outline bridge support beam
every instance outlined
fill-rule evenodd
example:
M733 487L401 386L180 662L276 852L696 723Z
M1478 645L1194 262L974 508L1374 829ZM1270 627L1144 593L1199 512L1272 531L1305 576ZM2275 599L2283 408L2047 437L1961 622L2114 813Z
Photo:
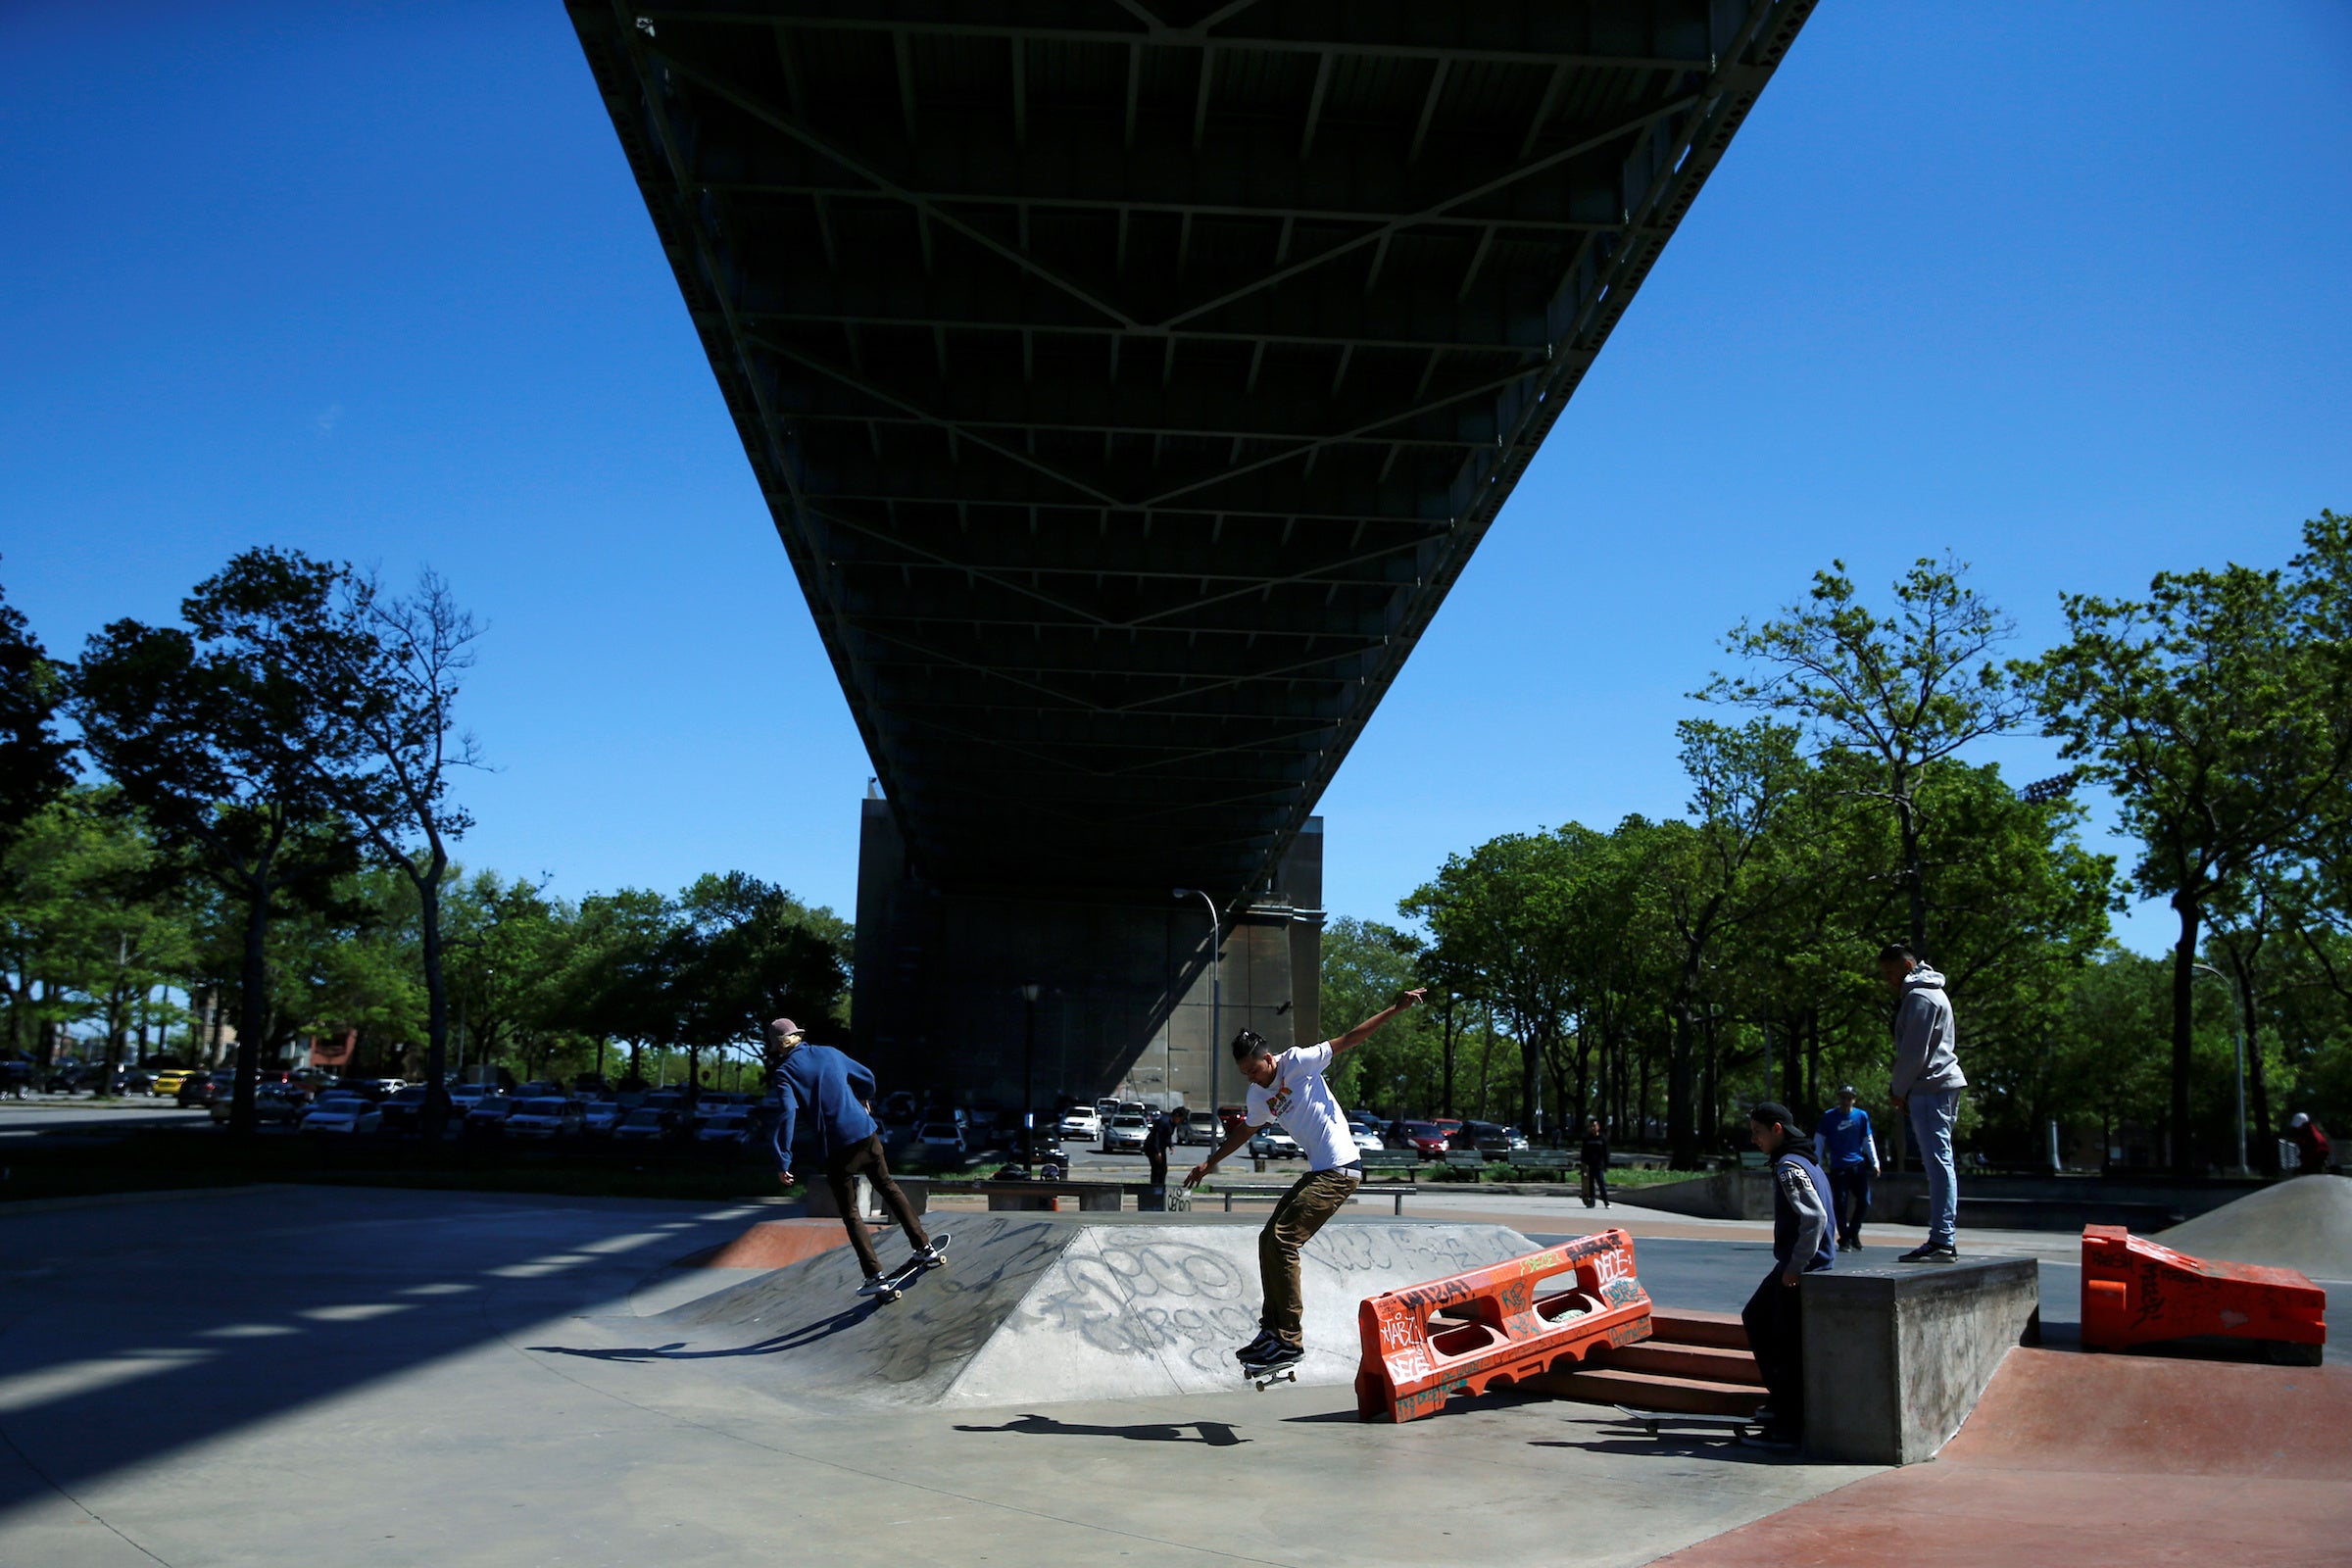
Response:
M884 1089L934 1093L956 1104L1021 1109L1028 1019L1022 986L1037 984L1036 1042L1028 1099L1042 1113L1070 1097L1112 1095L1160 1104L1209 1107L1213 1052L1216 1099L1237 1104L1244 1085L1211 1033L1212 988L1207 910L1199 901L1043 886L979 891L935 888L909 869L900 831L886 800L862 802L853 1012L853 1052L874 1067ZM1226 1041L1243 1028L1254 1029L1279 1049L1321 1039L1319 984L1323 823L1315 816L1291 844L1274 884L1223 921L1220 1028Z

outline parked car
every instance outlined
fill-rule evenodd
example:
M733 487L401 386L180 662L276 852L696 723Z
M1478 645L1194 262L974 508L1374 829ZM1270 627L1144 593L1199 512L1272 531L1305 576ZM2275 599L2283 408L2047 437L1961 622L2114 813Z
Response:
M448 1091L455 1112L461 1118L478 1104L489 1094L483 1085L476 1084L458 1084L450 1086Z
M374 1103L357 1096L329 1095L318 1100L300 1117L299 1130L305 1134L337 1134L355 1136L374 1133L382 1129L383 1115Z
M257 1125L298 1126L311 1107L311 1101L307 1095L277 1086L257 1087L255 1099L255 1112ZM233 1115L233 1095L221 1094L212 1103L208 1111L213 1123L225 1125Z
M627 1109L615 1101L592 1101L584 1103L581 1132L594 1136L607 1136L613 1132L627 1113Z
M515 1100L501 1128L506 1135L520 1138L549 1139L578 1135L584 1126L584 1103L577 1100L557 1095Z
M960 1127L950 1121L935 1121L922 1126L918 1139L921 1152L934 1157L962 1156L968 1150Z
M1102 1146L1103 1153L1140 1152L1151 1128L1149 1118L1143 1113L1123 1110L1112 1118L1103 1131Z
M150 1080L149 1093L155 1098L175 1097L191 1075L191 1069L181 1068L164 1068L155 1072Z
M1492 1156L1505 1156L1514 1152L1526 1150L1529 1146L1527 1139L1514 1127L1479 1121L1467 1121L1459 1134L1449 1137L1449 1147L1456 1149L1471 1148Z
M1120 1102L1114 1098L1102 1098L1093 1102L1093 1107L1099 1119L1106 1119L1116 1114L1120 1107Z
M1401 1147L1409 1149L1425 1158L1434 1158L1445 1153L1450 1145L1444 1131L1435 1121L1407 1121L1397 1126Z
M1258 1129L1249 1145L1249 1151L1255 1157L1301 1157L1302 1151L1295 1139L1276 1123L1268 1123Z
M1378 1133L1367 1127L1360 1125L1351 1125L1349 1130L1353 1142L1358 1152L1380 1152L1386 1150L1386 1143Z
M224 1097L233 1090L234 1072L227 1069L218 1069L187 1078L176 1093L177 1103L183 1107L199 1107L212 1105L216 1098Z
M680 1124L675 1111L651 1105L643 1105L627 1112L613 1129L612 1135L616 1142L651 1143L665 1141L675 1136Z
M386 1128L393 1131L416 1131L419 1127L428 1091L424 1085L412 1085L404 1088L385 1098L378 1105Z
M508 1118L519 1102L504 1095L484 1095L466 1113L464 1124L464 1132L469 1136L486 1136L501 1133Z
M1098 1142L1103 1136L1103 1127L1100 1113L1090 1106L1073 1106L1062 1113L1058 1130L1064 1141Z
M751 1118L749 1110L732 1106L726 1106L703 1118L695 1130L694 1139L698 1145L720 1147L741 1146L748 1143Z

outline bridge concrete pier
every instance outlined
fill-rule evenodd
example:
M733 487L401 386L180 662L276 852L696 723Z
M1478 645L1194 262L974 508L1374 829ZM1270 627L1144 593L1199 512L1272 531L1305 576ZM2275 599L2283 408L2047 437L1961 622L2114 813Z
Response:
M887 800L862 802L853 1012L853 1051L875 1068L886 1090L935 1091L956 1103L1051 1109L1062 1096L1116 1095L1173 1106L1238 1102L1244 1086L1212 1033L1212 1010L1225 1040L1250 1027L1280 1048L1318 1041L1323 821L1312 817L1287 850L1276 877L1244 908L1221 915L1219 965L1212 976L1208 908L1200 899L1175 900L1165 888L1121 893L1050 887L942 888L912 868ZM1033 1005L1020 988L1039 987Z

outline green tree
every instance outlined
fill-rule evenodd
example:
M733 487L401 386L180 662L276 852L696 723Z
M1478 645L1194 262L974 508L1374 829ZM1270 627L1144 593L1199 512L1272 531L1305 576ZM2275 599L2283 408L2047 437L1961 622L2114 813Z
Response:
M356 843L324 775L351 761L357 748L337 694L318 692L282 651L307 636L337 637L333 606L345 573L299 557L249 551L182 602L187 629L118 621L91 637L75 679L75 707L88 752L154 831L161 846L218 883L242 908L238 1035L231 1131L243 1137L254 1132L253 1090L269 1010L269 931L275 916L332 900L335 882L356 866Z
M57 737L54 721L68 692L67 674L49 659L22 613L0 597L0 852L27 820L62 794L74 778L71 745Z
M2039 660L2016 666L2067 759L2116 793L2125 826L2143 848L2132 879L2144 896L2166 898L2175 912L2170 1115L2176 1172L2193 1176L2201 1164L2191 1106L2195 972L2207 911L2273 858L2292 853L2337 806L2352 760L2352 715L2335 653L2313 645L2313 585L2283 572L2231 564L2219 569L2158 574L2143 601L2113 601L2080 594L2063 597L2069 639Z
M1866 793L1889 809L1896 825L1909 940L1916 951L1929 953L1929 903L1918 792L1924 771L1975 741L2013 728L2030 710L2022 695L2013 690L1992 651L2015 634L2013 622L1964 583L1965 564L1922 558L1893 586L1896 608L1884 617L1858 602L1843 561L1817 574L1809 598L1758 628L1744 621L1727 637L1725 649L1758 669L1753 674L1715 674L1695 697L1795 715L1819 748L1841 748L1873 760L1877 772Z

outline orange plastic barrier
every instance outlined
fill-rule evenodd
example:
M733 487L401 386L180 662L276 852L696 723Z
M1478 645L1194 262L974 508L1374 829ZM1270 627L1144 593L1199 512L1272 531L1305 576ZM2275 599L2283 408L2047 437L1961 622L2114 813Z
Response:
M1633 1240L1626 1231L1611 1229L1503 1263L1368 1298L1358 1306L1362 1355L1356 1380L1360 1419L1402 1422L1436 1411L1454 1394L1477 1394L1547 1372L1560 1362L1580 1360L1594 1346L1621 1346L1649 1338L1651 1305L1635 1273ZM1538 1299L1538 1284L1568 1272L1576 1275L1574 1285Z
M2285 1268L2202 1260L2132 1235L2124 1226L2086 1226L2082 1235L2082 1322L2084 1347L2105 1349L2197 1336L2225 1336L2313 1347L2324 1347L2326 1293L2300 1272Z

